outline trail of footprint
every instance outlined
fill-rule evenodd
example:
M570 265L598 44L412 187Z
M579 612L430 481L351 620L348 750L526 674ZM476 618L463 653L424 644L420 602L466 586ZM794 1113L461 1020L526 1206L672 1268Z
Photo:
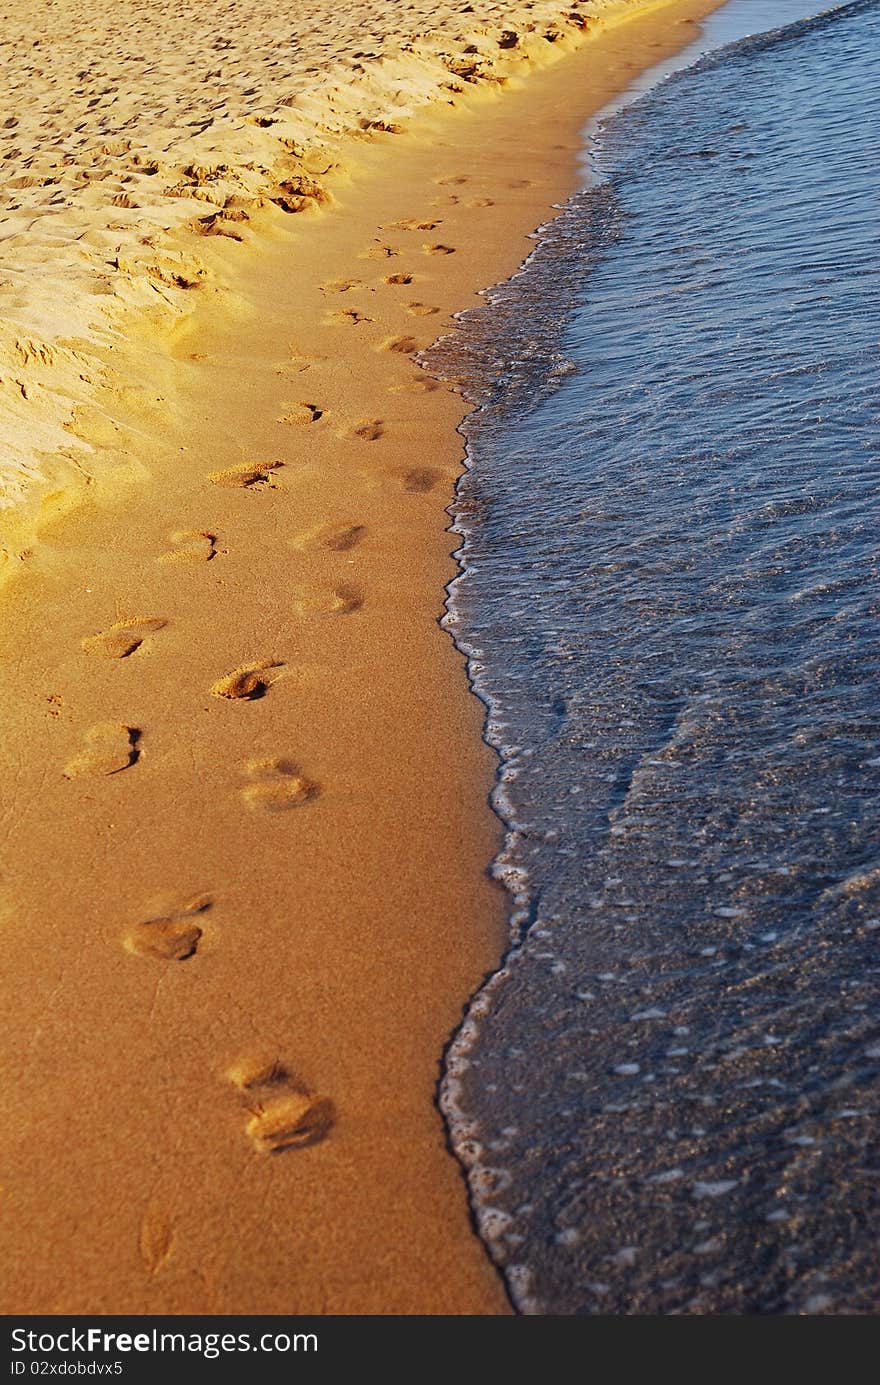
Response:
M246 767L246 774L249 780L241 790L242 799L249 808L260 811L273 813L285 811L302 805L318 795L320 786L304 776L295 764L282 757L251 761Z
M297 610L303 614L310 615L324 614L339 615L354 613L362 608L364 599L362 589L352 584L339 584L329 589L311 592L299 598L295 604Z
M366 441L374 441L380 439L384 434L385 430L382 419L362 419L350 427L346 432L345 436Z
M210 690L215 697L230 700L255 700L265 695L274 680L270 672L283 666L279 660L260 660L243 665L215 682Z
M222 471L210 473L208 478L216 485L229 488L258 487L264 486L277 487L279 483L272 473L285 464L279 460L262 462L245 462Z
M438 243L434 244L426 243L422 247L425 254L430 255L449 255L456 252L454 247Z
M165 627L168 622L163 618L146 618L142 617L117 622L105 631L82 639L81 646L85 652L106 658L119 659L127 657L139 649L146 638L151 634Z
M70 760L64 768L64 777L69 779L104 776L116 773L133 765L139 758L138 742L141 734L138 728L112 723L99 723L85 733L86 747Z
M175 546L172 550L160 556L159 561L169 564L187 564L210 561L216 556L216 548L217 536L207 531L175 531L169 535L170 540Z
M213 901L210 895L200 894L191 897L159 916L146 918L134 925L124 936L123 943L125 949L139 956L146 956L159 960L182 961L194 956L204 932L202 927L194 921L195 916L202 914L211 908Z
M276 421L295 426L303 426L319 421L325 412L315 404L301 401L295 403L282 405L283 411Z
M335 1121L335 1111L331 1099L307 1089L293 1079L283 1063L274 1054L248 1054L229 1065L225 1077L245 1096L249 1117L245 1126L246 1135L259 1153L275 1153L318 1143L328 1135Z

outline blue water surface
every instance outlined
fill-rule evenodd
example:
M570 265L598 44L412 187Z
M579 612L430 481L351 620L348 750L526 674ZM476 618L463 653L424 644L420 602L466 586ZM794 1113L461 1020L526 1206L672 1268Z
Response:
M729 47L670 79L604 124L592 160L605 179L574 199L521 272L434 353L433 368L464 377L479 407L467 424L470 467L457 500L463 571L452 592L448 626L466 652L502 764L495 803L510 830L495 871L511 889L513 942L504 966L479 994L449 1053L442 1103L469 1180L477 1222L522 1311L571 1314L865 1313L878 1309L877 1156L872 1134L880 1059L876 957L880 926L880 702L877 689L880 502L877 388L880 4L859 0L837 11Z

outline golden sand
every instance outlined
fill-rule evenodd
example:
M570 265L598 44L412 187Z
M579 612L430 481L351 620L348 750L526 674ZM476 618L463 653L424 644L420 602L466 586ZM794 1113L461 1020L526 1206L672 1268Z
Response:
M341 19L324 3L292 7L289 22L251 3L64 3L17 6L3 68L20 110L1 133L22 172L4 191L2 406L10 443L6 497L24 523L10 544L3 628L4 867L0 897L7 1002L2 1019L4 1118L0 1150L0 1256L5 1267L4 1312L505 1313L507 1300L468 1219L465 1191L433 1101L443 1046L469 996L503 948L503 901L484 875L499 833L486 801L494 769L460 659L436 622L454 566L445 513L461 463L461 397L429 380L412 360L480 290L521 263L532 231L572 186L581 123L644 66L686 44L712 0L686 0L587 34L577 12L623 18L640 6L529 6L412 4L404 13L418 40L400 37L400 5L359 0Z

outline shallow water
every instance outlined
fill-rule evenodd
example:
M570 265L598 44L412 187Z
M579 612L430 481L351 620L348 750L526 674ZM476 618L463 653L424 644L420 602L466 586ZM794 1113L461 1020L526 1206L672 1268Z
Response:
M522 271L434 353L432 367L460 377L480 407L467 424L470 465L457 501L464 573L453 588L447 625L465 650L503 764L495 801L510 830L497 872L513 892L513 947L451 1045L441 1101L469 1178L477 1221L521 1311L568 1314L858 1313L877 1310L876 1150L871 1140L880 1053L876 1006L880 895L877 534L880 529L876 339L877 277L880 3L859 0L837 12L729 47L679 74L604 123L590 157L606 180L575 198Z

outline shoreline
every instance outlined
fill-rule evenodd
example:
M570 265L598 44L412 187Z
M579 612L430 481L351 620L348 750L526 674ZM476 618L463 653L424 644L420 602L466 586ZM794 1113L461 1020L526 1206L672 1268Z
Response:
M239 273L235 298L217 294L175 337L173 369L156 357L154 372L174 393L146 418L130 412L125 446L147 450L149 467L89 488L83 501L54 522L17 581L5 589L7 660L17 677L2 693L18 802L15 855L0 898L16 1004L2 1039L13 1120L3 1159L5 1255L17 1288L6 1312L505 1313L506 1295L469 1223L464 1184L434 1103L443 1045L504 946L506 901L484 875L502 834L486 800L496 761L480 737L483 709L467 689L462 659L439 626L444 585L456 572L445 514L461 464L461 396L429 384L410 359L528 253L530 233L571 189L583 122L639 69L690 41L694 19L718 5L671 3L602 36L500 99L483 90L451 110L422 110L406 134L358 144L330 203L317 214L267 222L260 253ZM306 1146L271 1152L273 1139Z
M170 342L209 298L226 299L226 312L234 312L241 261L298 216L315 217L345 186L362 147L407 132L409 121L441 105L453 106L518 85L619 24L664 8L671 0L576 0L570 9L554 0L527 0L512 8L487 0L467 10L466 28L455 12L417 1L407 9L414 32L399 33L390 0L378 0L327 43L318 13L294 21L289 40L278 43L258 8L246 0L239 20L254 52L223 36L223 0L208 0L198 10L207 28L167 33L167 20L148 7L117 35L113 0L97 0L85 35L75 3L61 12L51 60L45 65L25 40L37 21L24 7L16 17L22 31L10 39L8 90L41 90L52 103L45 126L31 126L30 109L20 110L0 131L6 183L0 193L0 493L0 584L29 562L43 527L71 510L112 464L119 476L138 473L138 443L126 426L155 435L164 428L160 408L173 384L162 364ZM129 74L124 53L110 59L104 80L92 70L92 28L105 25L107 42L142 48Z

